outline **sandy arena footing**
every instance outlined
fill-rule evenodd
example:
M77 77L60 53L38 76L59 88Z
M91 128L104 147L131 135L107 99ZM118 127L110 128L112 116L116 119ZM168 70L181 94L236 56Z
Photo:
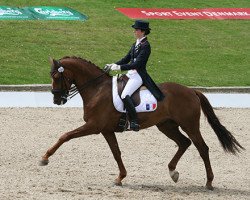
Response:
M80 126L84 123L82 117L83 112L81 108L0 108L1 131L0 150L0 199L8 200L25 199L61 200L90 199L155 199L190 199L205 200L209 199L238 200L249 199L250 193L250 116L250 109L218 109L214 110L224 125L233 132L235 138L247 149L237 156L226 154L222 149L216 136L202 114L201 123L201 132L210 150L210 157L215 176L213 184L216 190L210 191L205 189L206 176L203 163L195 147L191 145L180 161L177 166L180 176L178 183L174 183L169 176L167 166L177 149L177 145L154 127L142 130L138 133L133 132L117 133L117 137L128 176L124 179L122 187L113 186L113 181L118 173L118 169L108 145L102 135L96 135L75 139L66 143L51 157L49 165L44 167L39 166L38 162L47 149L56 141L62 133L69 131Z

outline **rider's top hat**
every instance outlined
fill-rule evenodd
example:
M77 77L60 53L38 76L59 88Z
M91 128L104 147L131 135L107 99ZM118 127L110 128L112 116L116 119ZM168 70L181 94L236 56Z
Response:
M149 22L141 20L136 20L134 24L133 26L132 24L132 28L136 29L147 30L151 30L149 27Z

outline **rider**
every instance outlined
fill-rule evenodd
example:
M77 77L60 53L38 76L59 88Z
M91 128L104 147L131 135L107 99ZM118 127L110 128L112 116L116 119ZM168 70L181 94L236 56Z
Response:
M135 131L139 131L139 127L138 120L136 112L135 107L131 98L132 95L143 83L147 88L154 96L159 102L165 97L161 91L154 82L149 75L146 70L146 64L151 52L151 48L146 36L150 33L149 22L141 20L136 20L132 28L134 28L134 34L136 38L136 42L132 46L129 51L127 55L119 61L111 64L107 64L111 70L128 70L126 75L129 79L121 95L125 107L130 119L130 129Z

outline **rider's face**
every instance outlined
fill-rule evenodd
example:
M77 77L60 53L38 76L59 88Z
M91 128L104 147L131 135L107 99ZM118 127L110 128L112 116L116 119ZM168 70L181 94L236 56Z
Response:
M140 39L140 38L144 37L145 33L145 32L140 29L134 29L134 34L136 38L136 39Z

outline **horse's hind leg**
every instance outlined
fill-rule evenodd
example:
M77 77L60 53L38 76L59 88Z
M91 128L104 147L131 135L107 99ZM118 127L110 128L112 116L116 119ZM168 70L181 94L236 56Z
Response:
M187 130L183 129L188 135L199 152L200 155L204 162L206 170L207 177L207 181L206 186L209 190L213 190L212 182L214 177L212 170L211 163L210 165L209 153L209 149L202 137L200 131L198 127L196 129L195 127L197 126L192 126L192 130Z
M178 162L184 153L191 144L191 141L179 131L178 125L173 121L172 120L168 120L163 123L157 124L158 129L162 132L168 137L174 141L175 141L178 146L178 149L176 153L168 165L170 175L173 181L176 182L178 181L179 175L178 171L175 170Z

